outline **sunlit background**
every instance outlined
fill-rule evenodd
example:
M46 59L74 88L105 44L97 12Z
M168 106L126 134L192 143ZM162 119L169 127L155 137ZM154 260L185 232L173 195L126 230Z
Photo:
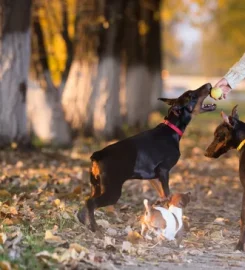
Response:
M69 145L78 134L105 140L124 137L128 130L142 130L152 124L148 122L150 114L160 109L164 114L165 106L156 100L159 96L176 97L188 89L195 89L207 82L215 84L244 53L245 35L245 5L243 1L221 0L164 0L160 1L154 0L103 1L61 0L48 1L44 0L27 0L25 7L32 5L32 9L17 6L16 10L23 8L22 18L32 18L28 21L13 16L13 34L19 35L17 26L22 23L26 26L25 39L19 43L24 50L19 52L19 56L25 56L17 64L18 50L11 64L13 74L18 74L19 70L26 72L15 77L16 81L10 80L8 69L3 68L1 86L1 92L11 88L14 95L7 95L1 107L4 126L4 144L23 141L44 144ZM14 42L9 44L7 40L8 32L6 27L8 23L2 6L2 67L8 67L11 54L17 47ZM243 91L245 87L243 81L228 97L227 101L219 101L218 110L238 101L242 102L244 98ZM25 103L21 103L20 92L15 91L22 82L24 97ZM5 115L7 105L21 111ZM20 128L6 123L20 123ZM19 107L14 105L20 103Z
M144 212L143 199L148 198L151 203L157 200L157 194L150 186L148 181L129 181L124 185L122 195L116 206L116 212L107 213L103 208L94 213L102 230L95 234L75 220L74 215L90 193L90 157L92 153L118 140L155 126L162 122L168 108L157 97L177 97L188 89L195 89L207 82L214 84L226 74L231 66L236 63L245 51L245 0L10 0L0 0L0 269L191 269L245 269L245 259L242 253L233 251L239 236L239 221L242 197L242 189L239 179L238 150L230 151L218 159L211 159L204 156L204 151L213 139L213 132L221 120L220 115L221 109L229 114L234 104L239 104L238 111L241 119L245 121L245 82L241 82L228 96L226 100L219 101L209 100L217 103L217 111L196 116L187 127L180 143L181 157L170 173L170 183L171 193L192 191L192 200L184 212L188 230L184 236L182 249L144 240L140 235L140 217Z

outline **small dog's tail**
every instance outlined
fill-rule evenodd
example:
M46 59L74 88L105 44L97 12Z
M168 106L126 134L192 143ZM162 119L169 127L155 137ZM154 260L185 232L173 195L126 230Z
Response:
M143 201L146 211L150 212L150 208L149 203L147 199L143 199L145 200Z

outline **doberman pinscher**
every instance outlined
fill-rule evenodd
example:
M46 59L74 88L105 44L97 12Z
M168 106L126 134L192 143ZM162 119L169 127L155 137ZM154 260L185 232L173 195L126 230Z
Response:
M177 162L180 156L179 143L181 137L186 127L192 119L192 115L215 110L216 104L203 104L204 100L210 93L212 86L208 83L196 90L190 90L183 93L180 97L175 99L158 98L170 106L167 116L163 122L153 129L138 134L108 146L101 150L93 153L91 157L91 172L90 176L91 188L91 196L86 202L85 207L78 212L77 216L81 223L87 224L89 221L91 230L95 232L96 224L93 211L97 208L115 204L121 196L121 191L124 181L131 179L149 179L162 198L169 196L169 171Z
M205 156L213 158L217 158L232 149L236 149L240 152L239 171L240 180L243 187L243 197L241 215L241 224L240 237L235 249L245 251L245 146L244 148L245 142L245 123L239 120L237 110L237 106L235 106L232 111L231 116L228 117L224 112L220 113L224 121L216 129L214 133L214 139L212 143L208 147L205 153Z

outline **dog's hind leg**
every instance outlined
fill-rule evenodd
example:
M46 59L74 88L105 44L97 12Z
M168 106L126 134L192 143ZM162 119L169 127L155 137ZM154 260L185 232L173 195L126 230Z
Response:
M105 186L102 194L97 197L91 197L86 201L86 205L83 209L79 211L77 216L80 222L87 224L87 217L88 217L90 225L91 230L94 231L96 230L96 223L94 215L94 210L98 208L103 207L110 205L114 205L117 202L121 195L122 184L118 181L117 185L112 186L112 185ZM86 216L86 219L83 217Z
M89 214L91 229L94 230L96 229L96 224L94 216L94 210L98 208L116 204L121 195L121 190L122 186L113 186L115 187L109 186L111 187L106 188L103 194L102 193L99 197L93 198L88 199L87 203L88 211L89 209Z
M169 183L169 171L167 169L159 167L158 173L159 175L159 181L161 182L162 188L164 192L164 193L166 199L170 194Z
M92 161L92 165L90 171L90 181L91 189L90 198L95 198L100 196L103 191L101 189L101 180L100 169L99 165L96 161ZM88 225L89 224L92 217L89 216L91 215L87 206L87 203L82 209L78 211L77 216L78 220L82 223L86 225Z

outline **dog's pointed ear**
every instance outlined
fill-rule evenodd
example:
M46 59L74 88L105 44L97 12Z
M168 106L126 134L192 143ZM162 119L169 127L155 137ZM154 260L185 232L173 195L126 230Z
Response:
M158 100L160 100L171 106L175 104L177 100L178 99L174 99L162 98L158 98Z
M230 125L231 125L229 121L229 117L222 111L221 112L221 116L225 123L229 124Z
M237 123L237 121L238 119L234 117L230 116L228 117L222 110L221 115L222 117L225 123L226 123L232 128L234 128Z
M230 116L228 117L230 125L232 128L236 128L235 127L238 121L238 118Z
M231 116L234 118L238 119L239 120L238 110L237 109L238 105L234 106L234 108L232 110Z

